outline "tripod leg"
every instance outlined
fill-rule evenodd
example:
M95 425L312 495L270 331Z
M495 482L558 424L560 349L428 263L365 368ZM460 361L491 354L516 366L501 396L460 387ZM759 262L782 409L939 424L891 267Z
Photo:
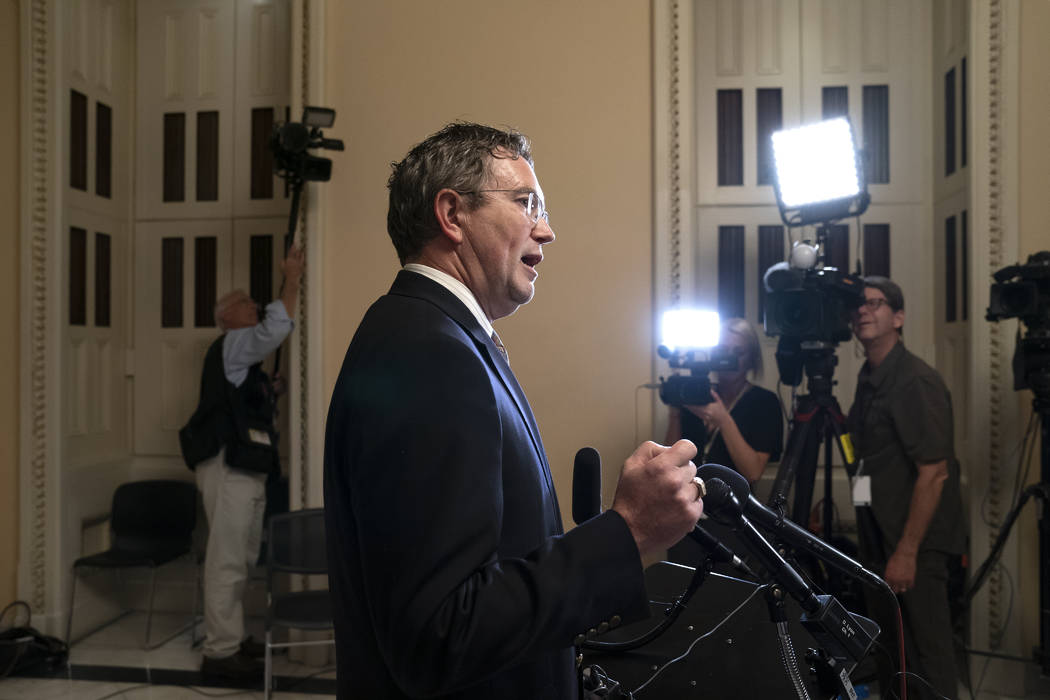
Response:
M823 537L826 542L830 542L832 535L832 524L834 512L832 470L832 429L829 424L833 423L832 417L825 413L822 420L825 452L824 489L823 518Z
M829 435L833 434L848 474L852 475L854 471L855 459L851 444L847 447L847 435L844 429L845 417L837 401L831 396L831 403L825 408L826 412L827 431Z
M819 413L810 423L810 428L806 431L804 443L801 450L801 457L796 478L794 503L791 518L796 524L808 529L808 523L813 497L813 492L821 439L819 428Z
M1038 523L1040 563L1039 567L1040 589L1040 646L1038 654L1043 674L1050 675L1050 587L1050 535L1050 503L1043 502ZM1050 482L1050 412L1045 402L1041 407L1037 400L1035 407L1041 415L1041 479L1044 484Z
M787 501L787 495L790 490L802 457L802 452L811 424L811 418L800 418L800 412L796 412L796 416L788 436L783 458L780 463L768 503L770 507L779 510Z

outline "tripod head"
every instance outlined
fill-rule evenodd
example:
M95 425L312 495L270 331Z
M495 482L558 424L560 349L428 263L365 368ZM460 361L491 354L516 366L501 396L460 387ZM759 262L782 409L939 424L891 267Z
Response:
M807 389L812 396L819 397L830 397L832 392L834 369L839 362L835 352L837 344L819 341L801 341L796 338L780 337L775 355L781 379L786 385L797 386L801 383L804 374L808 379Z

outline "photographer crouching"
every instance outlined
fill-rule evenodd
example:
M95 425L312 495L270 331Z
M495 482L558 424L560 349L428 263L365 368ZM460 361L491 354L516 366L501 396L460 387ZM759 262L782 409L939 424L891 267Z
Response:
M303 250L293 244L282 264L284 283L280 297L262 309L241 288L225 294L216 305L215 320L223 334L208 349L202 374L199 405L188 423L180 432L180 442L187 465L195 471L209 529L204 568L204 620L205 634L201 672L205 677L251 682L263 679L263 645L245 636L243 596L250 566L254 565L260 550L267 479L279 477L280 467L274 419L275 388L262 367L262 361L277 349L294 328L293 320L303 267Z

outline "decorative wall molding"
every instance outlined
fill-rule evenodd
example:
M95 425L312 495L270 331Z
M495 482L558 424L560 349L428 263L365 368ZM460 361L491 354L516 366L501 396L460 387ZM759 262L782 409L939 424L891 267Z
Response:
M987 279L1005 263L1003 182L1004 154L1003 130L1004 126L1003 61L1004 8L1001 0L988 0L985 21L976 23L986 33L983 38L987 45L987 101L983 108L987 113L986 147L984 157L988 178L980 195L985 202L987 221ZM1003 423L1003 405L1010 391L1011 360L1006 347L1002 324L991 323L987 325L988 358L987 371L990 400L988 406L988 477L986 487L989 522L1000 524L1010 507L1007 466L1004 462L1008 446ZM1007 623L1005 606L1011 594L997 566L988 578L988 619L987 642L991 649L1001 649ZM984 534L990 548L997 537L997 530L989 528Z
M671 3L670 12L670 58L669 62L670 90L669 98L670 128L669 170L670 186L670 223L669 234L670 252L669 297L672 306L677 306L681 300L681 165L681 138L680 93L681 87L680 54L679 48L681 44L680 2L676 0Z
M1020 149L1018 141L1020 58L1020 5L1014 0L971 0L969 45L971 86L972 159L970 187L971 215L971 301L975 319L988 304L991 274L1018 258L1018 180ZM1020 425L1020 403L1012 388L1013 325L1008 323L972 323L971 330L970 426L975 454L984 456L970 476L970 561L984 562L998 533L998 529L1012 505L1014 446L1020 442L1025 425ZM977 595L971 608L972 645L1027 655L1018 610L1031 609L1038 602L1022 599L1019 578L1003 571L1018 572L1023 549L1016 537L1005 548L1000 562ZM988 687L1010 695L1022 695L1023 678L996 663L990 668Z
M311 389L323 386L323 336L320 321L322 317L324 204L325 184L309 183L303 189L298 232L306 254L306 269L301 286L297 338L291 359L296 366L294 390L299 392L290 420L299 427L292 436L290 482L292 508L320 507L322 503L322 484L325 401L324 391ZM324 0L292 0L292 71L291 110L293 119L299 118L304 105L325 106L324 83Z
M49 333L54 305L49 297L51 282L49 274L54 253L50 245L51 229L55 208L52 185L52 162L55 156L52 146L53 79L55 74L52 41L55 10L49 0L27 0L23 5L22 30L22 50L25 80L22 97L22 169L23 173L21 250L24 275L21 290L22 319L21 398L20 406L22 431L20 470L21 476L21 546L19 578L20 595L29 601L35 615L48 613L49 497L55 489L52 447L57 428L54 422L54 406L49 407L48 396L54 387L49 358Z

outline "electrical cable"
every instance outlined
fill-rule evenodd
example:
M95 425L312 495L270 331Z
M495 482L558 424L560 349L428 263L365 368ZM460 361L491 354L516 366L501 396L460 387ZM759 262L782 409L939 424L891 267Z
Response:
M986 658L984 666L980 677L978 680L977 686L975 690L971 692L971 696L975 693L979 694L981 686L982 686L989 666L992 658Z
M673 664L685 659L699 642L713 634L741 610L759 593L768 587L768 583L755 587L751 594L733 610L729 613L711 629L694 640L681 655L667 662L661 666L646 680L637 688L633 692L634 695L639 693L667 668Z
M1027 446L1027 455L1022 448L1021 460L1015 473L1015 480L1011 504L1012 508L1016 504L1024 485L1027 481L1030 471L1036 443L1035 434L1037 426L1036 414L1034 411L1030 417L1028 432L1030 435ZM1023 465L1023 473L1021 468Z
M898 634L899 666L900 670L897 674L901 676L901 693L899 696L900 700L907 700L907 675L903 619L899 599L894 595L896 606L898 622Z
M1036 427L1035 415L1034 413L1021 440L1003 461L1010 462L1016 454L1020 451L1020 460L1024 460L1024 454L1029 448L1029 441L1032 440L1031 444L1034 450L1034 438ZM990 494L990 490L986 489L983 494L980 511L982 522L989 527L999 527L1000 524L991 522L986 512L987 507ZM1022 461L1018 463L1018 472L1020 472L1021 466L1024 462ZM1017 493L1012 498L1012 502L1016 504Z
M907 678L911 678L920 682L926 686L934 696L943 700L952 700L949 698L939 694L927 680L912 672L906 672L895 674L902 676L902 682L905 683ZM896 695L895 691L893 695Z

